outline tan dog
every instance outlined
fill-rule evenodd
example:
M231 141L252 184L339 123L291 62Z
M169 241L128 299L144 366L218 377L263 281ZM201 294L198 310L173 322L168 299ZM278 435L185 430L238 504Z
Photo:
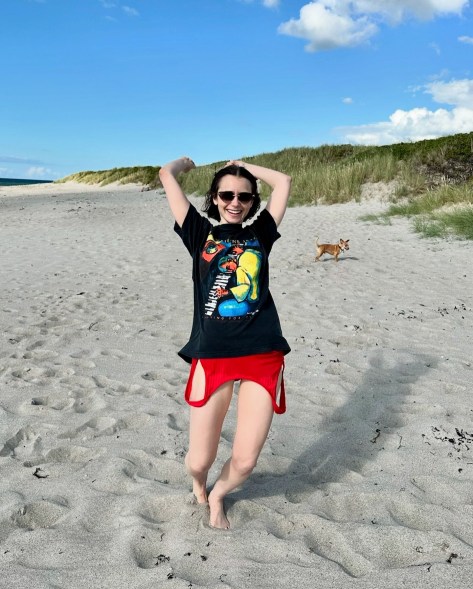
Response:
M319 244L317 236L316 242L317 252L315 259L315 261L319 261L320 257L325 253L327 253L334 256L336 262L338 262L338 257L340 253L349 250L349 240L345 240L341 239L338 244Z

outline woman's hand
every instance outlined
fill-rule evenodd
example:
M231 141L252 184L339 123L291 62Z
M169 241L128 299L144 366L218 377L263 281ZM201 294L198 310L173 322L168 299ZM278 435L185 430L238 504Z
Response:
M196 167L192 159L186 156L183 156L164 165L160 170L160 177L162 170L164 173L168 172L174 176L176 176L181 173L187 173L192 169Z
M196 166L192 159L186 156L184 156L178 161L180 161L182 165L182 169L181 171L186 173L190 171L192 169L196 167Z
M249 171L258 180L260 180L269 185L272 190L266 206L267 210L273 217L278 227L285 213L290 193L291 181L291 177L278 171L267 168L251 163L246 163L240 160L230 160L226 165L235 165L243 167Z
M243 161L239 160L229 160L225 165L225 167L229 166L234 165L242 167L245 167L245 165Z

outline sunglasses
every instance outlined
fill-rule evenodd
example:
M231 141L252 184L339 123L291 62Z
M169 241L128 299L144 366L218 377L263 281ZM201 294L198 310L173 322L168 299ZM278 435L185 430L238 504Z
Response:
M222 191L217 193L220 198L223 202L228 203L232 202L235 196L237 196L239 202L244 203L248 203L254 199L254 195L249 192L241 192L236 194L231 191Z

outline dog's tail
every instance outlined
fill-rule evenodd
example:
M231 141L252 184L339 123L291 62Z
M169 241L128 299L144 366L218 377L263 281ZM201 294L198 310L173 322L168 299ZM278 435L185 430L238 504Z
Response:
M319 236L317 236L316 239L316 246L317 246L321 245L319 243Z

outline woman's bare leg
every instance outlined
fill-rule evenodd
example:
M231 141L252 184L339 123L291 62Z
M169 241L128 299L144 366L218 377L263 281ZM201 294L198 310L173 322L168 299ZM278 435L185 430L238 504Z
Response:
M216 457L223 422L231 400L233 391L233 380L220 386L212 395L205 405L201 407L190 407L189 440L189 449L185 459L187 469L193 480L193 492L199 503L207 503L207 491L206 486L208 472ZM205 382L205 375L202 367L199 361L194 374L192 389L189 400L196 401L204 398Z
M225 495L243 483L248 477L256 465L260 453L268 434L273 415L273 409L271 397L261 385L251 381L243 380L240 386L238 398L237 425L231 458L226 462L208 498L210 509L210 523L213 527L227 529L230 525L225 515L223 501Z

